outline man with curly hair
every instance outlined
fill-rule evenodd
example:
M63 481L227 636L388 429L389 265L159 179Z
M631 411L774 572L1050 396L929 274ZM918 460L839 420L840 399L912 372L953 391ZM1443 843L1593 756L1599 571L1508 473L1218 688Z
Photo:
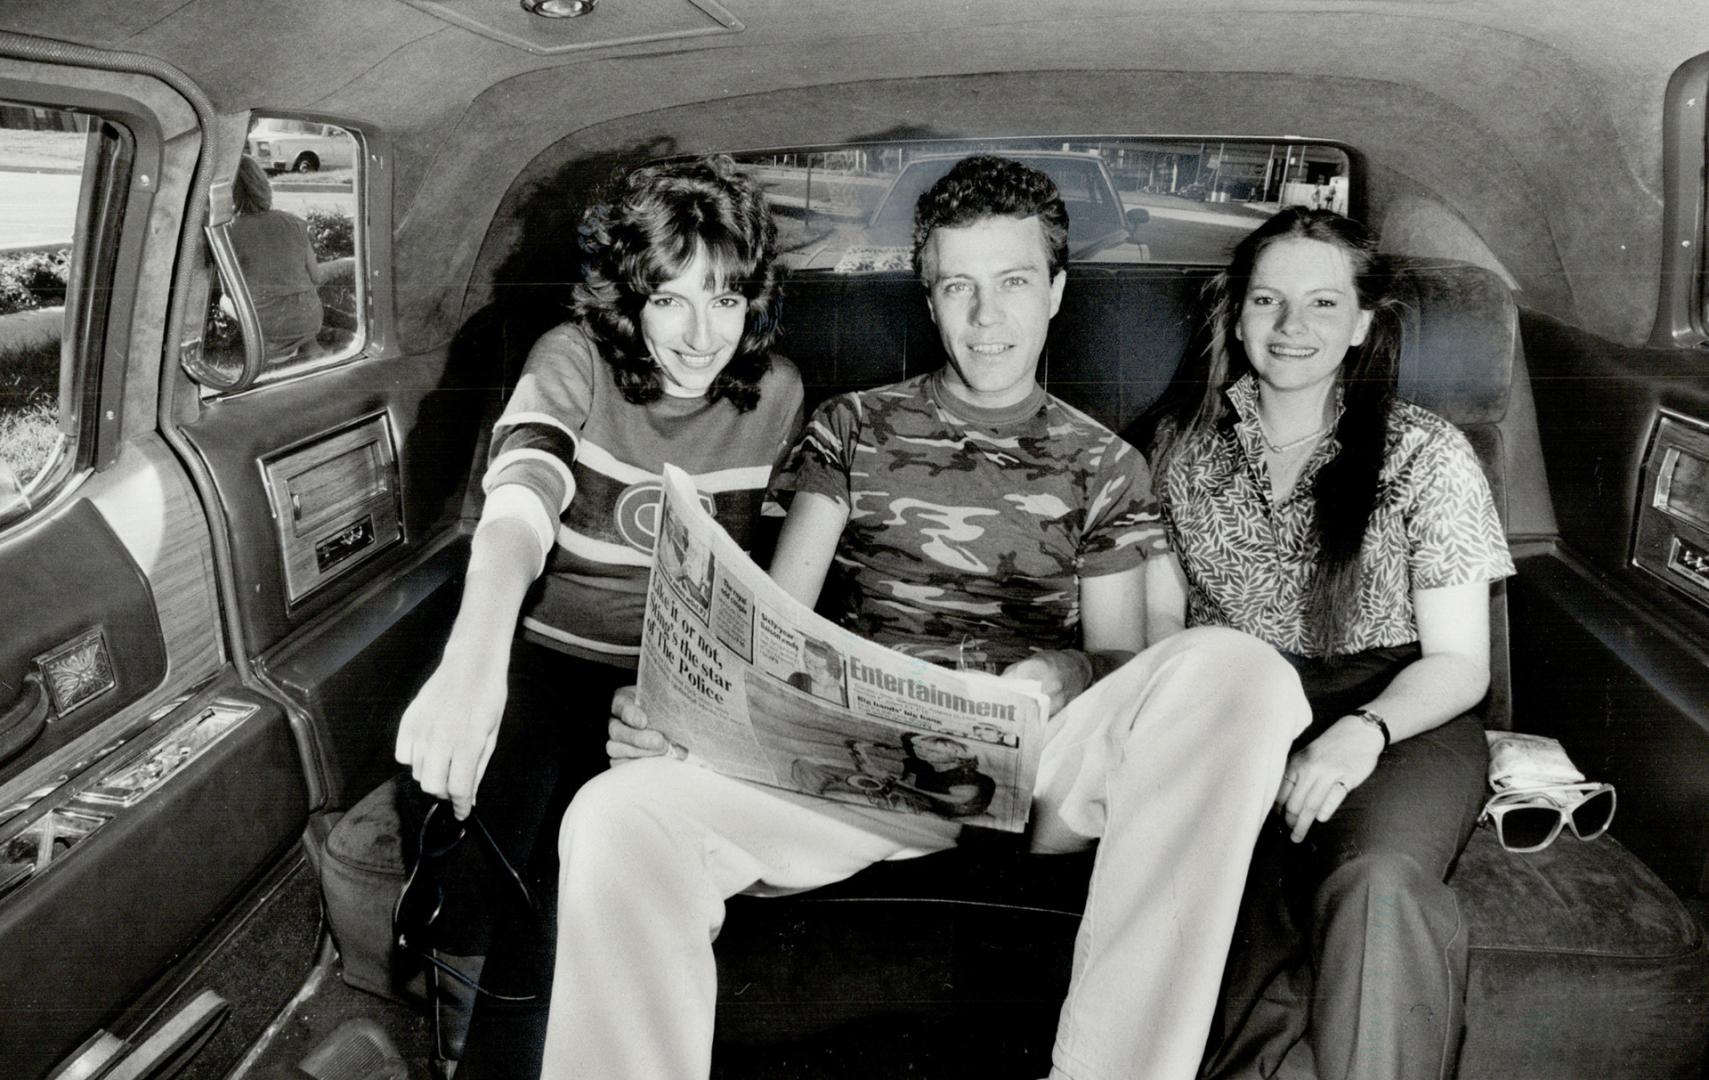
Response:
M1054 1078L1193 1077L1204 1045L1252 846L1277 789L1288 745L1310 716L1295 674L1272 648L1225 628L1178 631L1146 648L1145 559L1166 549L1144 458L1103 426L1045 392L1035 375L1065 287L1067 210L1048 176L1014 161L983 155L960 162L917 203L914 260L947 357L941 370L825 402L772 488L791 506L770 572L792 594L875 641L927 660L1037 680L1052 700L1027 839L1038 852L1099 848L1052 1057ZM944 817L893 813L745 783L673 759L627 688L617 693L610 730L614 767L580 791L562 826L559 944L543 1076L704 1077L709 1072L717 978L711 944L734 893L782 894L832 883L881 860L920 856L954 846L962 825Z

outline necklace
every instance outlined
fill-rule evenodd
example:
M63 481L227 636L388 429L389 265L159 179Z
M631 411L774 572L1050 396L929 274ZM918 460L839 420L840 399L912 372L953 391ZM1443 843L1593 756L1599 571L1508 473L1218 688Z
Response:
M1269 451L1275 454L1282 454L1299 448L1319 439L1328 432L1329 426L1325 425L1297 439L1284 443L1279 444L1272 440L1260 416L1258 420L1258 425L1262 439Z

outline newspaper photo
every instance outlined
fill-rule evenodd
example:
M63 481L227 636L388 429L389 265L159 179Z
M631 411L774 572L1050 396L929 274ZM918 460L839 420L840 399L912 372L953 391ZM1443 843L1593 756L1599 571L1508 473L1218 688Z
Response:
M1021 831L1026 823L1049 702L1033 682L940 667L886 648L844 630L796 601L751 560L707 512L686 473L666 465L656 551L649 585L638 675L638 697L652 727L664 734L678 757L730 776L835 800L906 813L926 814L1008 831Z

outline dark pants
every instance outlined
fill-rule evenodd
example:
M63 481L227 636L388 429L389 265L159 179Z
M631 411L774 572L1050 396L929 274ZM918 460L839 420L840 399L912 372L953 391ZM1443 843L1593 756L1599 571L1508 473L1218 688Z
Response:
M1455 896L1444 881L1474 827L1484 795L1488 756L1482 724L1467 714L1389 747L1368 780L1350 793L1331 821L1313 825L1305 841L1295 845L1278 818L1268 825L1256 849L1225 979L1225 994L1204 1075L1217 1078L1270 1077L1375 1080L1452 1077L1462 1036L1467 942ZM1302 680L1314 705L1314 725L1295 745L1303 746L1347 711L1373 698L1417 650L1376 650L1327 669L1301 664Z
M434 945L444 954L487 957L479 976L482 986L506 995L535 994L534 1000L517 1004L478 995L457 1074L460 1079L531 1077L538 1074L551 978L557 872L556 838L563 813L578 787L609 765L605 750L610 699L616 688L634 683L633 671L570 656L520 638L512 648L506 705L494 751L476 794L476 813L534 892L536 914L522 918L497 875L501 872L478 844L466 840L459 845L444 872L445 906L435 925ZM431 800L416 793L403 808L406 856L413 861L421 817Z
M507 681L507 698L497 741L476 793L475 813L537 895L541 887L556 885L556 829L575 790L608 764L605 749L610 698L616 688L634 682L633 671L577 658L519 638L512 649ZM432 933L437 950L457 956L488 955L496 928L516 920L514 890L503 888L502 871L480 844L466 838L450 856L441 873L445 901ZM433 801L412 786L399 812L404 825L405 856L413 866L421 818Z

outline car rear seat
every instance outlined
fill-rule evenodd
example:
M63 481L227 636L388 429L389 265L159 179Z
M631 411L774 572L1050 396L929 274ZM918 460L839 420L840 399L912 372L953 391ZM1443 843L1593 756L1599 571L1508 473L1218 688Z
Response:
M952 852L873 868L840 885L787 899L735 899L717 946L720 992L717 1060L725 1075L772 1075L785 1060L813 1075L960 1075L1044 1061L1063 991L1091 857L1025 855L1004 835L977 832ZM1610 835L1586 844L1567 834L1542 853L1510 855L1480 828L1452 876L1472 942L1461 1080L1699 1077L1709 1038L1709 958L1700 928L1669 888ZM1123 432L1167 386L1191 342L1204 270L1075 267L1040 372L1050 391ZM1400 393L1455 420L1467 432L1504 507L1501 432L1518 345L1514 303L1495 275L1466 265L1409 265ZM934 369L943 359L917 284L904 273L793 281L783 311L787 352L799 362L813 399ZM368 966L367 986L386 993L389 903L403 875L389 785L358 804L335 828L326 845L329 916L348 956ZM1485 713L1490 727L1512 727L1505 590L1492 597L1493 681ZM970 1038L979 1048L932 1052L933 1043L966 1045Z
M1048 1049L1091 864L1090 856L1028 856L1009 837L984 833L949 853L874 867L841 885L788 899L736 899L718 942L720 1058L757 1060L790 1040L842 1038L870 1054L876 1038L893 1045L904 1032L919 1040L975 1022L992 1061ZM1450 878L1465 917L1471 948L1461 1080L1700 1077L1709 1037L1709 958L1701 929L1670 889L1610 835L1586 844L1567 834L1546 851L1524 855L1503 851L1488 828L1479 828ZM1203 271L1074 268L1040 371L1048 390L1123 432L1162 393L1190 349ZM1505 285L1487 270L1456 264L1412 263L1405 267L1406 328L1399 393L1454 420L1471 438L1505 518L1502 432L1518 345L1516 309ZM938 367L942 357L917 284L902 275L872 275L791 285L785 316L788 343L815 395L884 382ZM1505 588L1492 593L1492 689L1483 707L1490 728L1515 726L1508 672Z

